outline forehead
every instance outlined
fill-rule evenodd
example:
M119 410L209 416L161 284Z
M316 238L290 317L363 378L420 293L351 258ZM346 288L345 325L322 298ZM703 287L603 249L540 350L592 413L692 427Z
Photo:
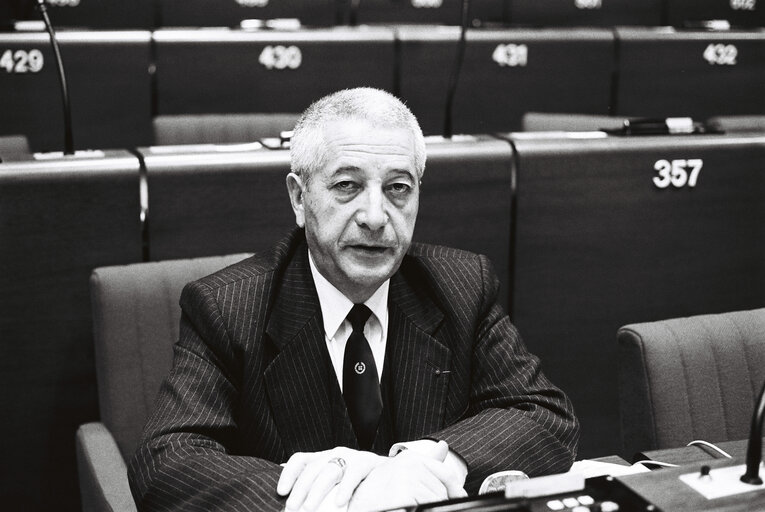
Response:
M328 159L328 170L332 171L339 167L346 166L363 168L372 167L389 169L394 168L415 172L414 159L415 148L414 137L410 130L406 128L390 127L378 127L367 121L361 120L339 120L326 123L322 128Z

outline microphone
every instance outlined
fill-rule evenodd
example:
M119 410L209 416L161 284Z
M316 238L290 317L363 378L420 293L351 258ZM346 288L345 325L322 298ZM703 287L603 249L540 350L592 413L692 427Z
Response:
M464 57L466 42L466 33L469 20L469 12L470 4L469 0L462 0L461 28L460 37L457 48L454 67L450 76L447 92L443 134L444 138L451 138L453 134L452 123L452 118L453 104L459 77Z
M61 88L64 119L64 155L70 155L74 154L74 149L70 101L66 77L58 43L47 10L47 6L45 0L37 0L37 7L45 24L47 31L49 35L56 62L60 87Z
M746 460L746 470L745 474L741 476L740 480L745 483L753 485L761 485L763 482L759 475L759 471L762 455L762 436L763 418L765 415L765 383L759 395L759 396L752 419L750 434L748 442Z

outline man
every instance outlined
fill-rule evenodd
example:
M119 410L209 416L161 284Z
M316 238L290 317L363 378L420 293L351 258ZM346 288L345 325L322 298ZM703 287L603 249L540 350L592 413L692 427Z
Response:
M497 301L498 281L487 258L458 250L411 243L419 202L420 183L425 167L425 143L415 117L398 99L382 91L364 88L341 91L317 101L301 116L294 131L287 187L298 228L272 249L189 285L183 290L181 330L171 374L163 385L156 406L129 471L132 490L141 510L313 510L335 506L357 510L377 510L460 496L476 491L482 480L496 470L517 469L533 476L567 470L574 459L579 428L568 399L541 374L538 360L529 353Z

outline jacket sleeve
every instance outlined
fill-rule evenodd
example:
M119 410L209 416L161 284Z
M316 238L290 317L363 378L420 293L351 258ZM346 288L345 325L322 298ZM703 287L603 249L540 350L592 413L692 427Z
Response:
M476 492L484 478L494 472L504 470L520 470L531 476L536 476L567 471L575 458L579 432L579 426L569 399L542 374L539 359L528 352L517 331L497 301L499 284L488 259L481 256L482 298L473 342L470 402L466 413L461 420L430 436L434 439L442 439L466 461L469 470L465 486L468 492Z
M241 358L229 338L212 290L199 281L185 287L181 299L182 315L179 339L175 346L173 369L161 387L153 412L146 426L138 448L129 465L128 472L131 489L139 510L149 511L270 510L282 510L285 502L276 495L276 486L281 469L277 463L257 458L236 455L236 424L234 414L239 398Z

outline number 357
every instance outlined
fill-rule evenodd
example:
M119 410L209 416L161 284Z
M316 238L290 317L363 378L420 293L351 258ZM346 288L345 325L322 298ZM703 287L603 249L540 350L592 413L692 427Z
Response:
M653 177L653 182L656 187L662 189L669 187L671 185L677 188L681 188L687 186L692 188L696 186L697 181L700 171L703 166L703 159L677 159L669 161L662 159L655 162L653 170L657 171L658 176Z

